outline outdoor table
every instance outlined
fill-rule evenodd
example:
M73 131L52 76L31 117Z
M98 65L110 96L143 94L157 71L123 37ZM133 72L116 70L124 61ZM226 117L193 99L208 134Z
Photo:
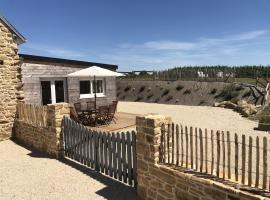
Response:
M97 109L91 108L93 109L81 109L81 111L86 118L86 119L90 125L93 121L94 124L96 124L96 114L97 114L99 110L97 107Z

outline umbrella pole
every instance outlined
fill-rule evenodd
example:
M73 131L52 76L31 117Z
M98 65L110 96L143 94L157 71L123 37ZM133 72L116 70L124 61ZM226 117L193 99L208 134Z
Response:
M96 119L97 115L96 117L97 112L96 99L96 78L94 75L94 103L95 113L95 117L94 126L96 126L96 125L97 117Z
M94 75L94 105L96 111L96 79Z

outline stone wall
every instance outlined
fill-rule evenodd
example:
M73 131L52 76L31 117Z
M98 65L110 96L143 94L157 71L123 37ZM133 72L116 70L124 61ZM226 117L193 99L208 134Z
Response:
M196 176L196 173L186 173L183 169L170 166L166 166L162 164L159 164L159 151L161 128L162 123L168 124L171 120L170 118L158 115L150 115L136 118L137 134L137 141L136 145L137 153L137 167L138 185L137 189L138 195L142 200L173 200L177 199L182 200L237 200L244 200L267 199L267 198L249 193L224 184L220 182L214 181L209 179Z
M66 103L59 103L55 104L48 105L47 123L47 127L39 127L35 125L29 124L21 120L16 120L14 128L14 138L19 142L43 152L47 153L52 156L57 158L63 156L63 142L62 138L63 136L61 132L61 126L62 120L65 115L70 116L70 105Z
M23 100L23 95L20 89L21 89L22 85L20 83L20 66L19 57L17 53L18 49L17 44L12 32L6 27L4 23L0 19L0 140L8 138L11 136L12 129L16 110L16 104L17 100Z

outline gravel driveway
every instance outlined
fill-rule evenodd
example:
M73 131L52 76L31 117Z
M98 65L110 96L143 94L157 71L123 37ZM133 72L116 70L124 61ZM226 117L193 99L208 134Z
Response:
M0 200L18 199L23 200L59 199L87 199L91 200L98 199L121 200L133 200L137 199L136 193L134 189L110 178L95 172L90 169L68 160L61 161L49 158L44 155L24 148L9 140L0 142Z

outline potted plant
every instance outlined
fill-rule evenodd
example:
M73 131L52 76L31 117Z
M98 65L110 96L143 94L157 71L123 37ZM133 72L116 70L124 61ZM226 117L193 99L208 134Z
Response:
M270 115L264 115L266 116L262 116L259 120L259 124L258 129L264 131L270 131Z

